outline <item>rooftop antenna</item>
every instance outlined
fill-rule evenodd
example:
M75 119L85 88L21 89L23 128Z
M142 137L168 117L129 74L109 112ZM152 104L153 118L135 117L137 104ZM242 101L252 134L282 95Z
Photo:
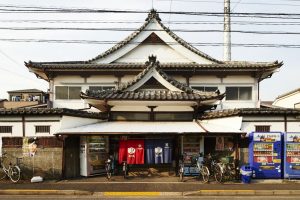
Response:
M224 0L224 42L223 57L224 61L231 61L231 30L230 13L230 0Z

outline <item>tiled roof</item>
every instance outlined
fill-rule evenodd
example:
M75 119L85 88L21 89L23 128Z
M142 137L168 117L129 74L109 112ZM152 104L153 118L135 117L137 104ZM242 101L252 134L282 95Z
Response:
M280 99L281 98L289 95L297 92L300 92L300 88L295 89L293 90L278 96L276 99Z
M6 91L9 93L46 93L44 91L36 89L24 89L22 90L18 90Z
M224 94L220 94L219 91L213 92L205 92L196 90L191 88L186 85L181 83L169 76L159 68L160 66L159 62L157 61L155 56L149 56L149 62L146 62L147 67L143 71L133 78L133 80L126 83L122 85L117 89L110 89L102 91L87 91L87 94L82 93L82 98L86 98L109 99L116 99L120 100L124 99L129 100L183 100L181 101L188 100L201 100L220 99L224 98ZM168 82L175 87L179 89L184 92L179 92L162 90L140 91L127 91L127 89L135 84L141 80L151 69L156 70L161 76L163 78Z
M107 117L108 116L104 113L89 112L85 111L72 109L62 108L23 108L9 109L5 109L1 108L0 111L0 116L3 115L63 115L80 117L93 118L102 119L106 119Z
M131 41L140 33L146 28L148 24L152 22L153 19L157 19L156 20L165 31L175 40L180 44L191 51L211 61L218 63L222 63L222 61L217 60L202 52L197 49L179 37L175 34L168 28L163 25L156 10L152 9L148 15L147 19L146 17L146 22L138 29L122 41L117 44L103 53L92 59L87 62L91 63L96 60L104 57L112 53L121 48L127 44Z
M248 70L273 69L281 67L284 63L275 61L276 62L230 62L222 64L207 64L185 63L160 63L160 68L168 70L177 69L182 69L205 70L243 70L247 71ZM110 70L123 69L128 70L126 69L138 70L145 69L145 63L121 63L99 64L87 64L83 63L79 64L79 63L75 64L63 63L48 63L34 62L30 62L25 65L35 68L44 69L49 71L72 70L72 71L77 70L106 70L104 71Z
M198 100L202 101L216 99L221 99L225 96L224 95L211 92L211 93L202 94L198 93L193 93L179 92L160 90L155 90L151 91L128 91L122 92L114 91L108 92L110 91L88 91L87 94L82 94L82 98L93 98L97 99L114 100L155 100L153 101L159 100L174 101L172 100L179 101L194 101Z
M234 116L254 115L281 115L285 114L292 115L298 115L300 114L300 110L293 109L275 108L242 108L238 109L230 109L215 111L206 112L199 118L202 119L207 119L220 118Z

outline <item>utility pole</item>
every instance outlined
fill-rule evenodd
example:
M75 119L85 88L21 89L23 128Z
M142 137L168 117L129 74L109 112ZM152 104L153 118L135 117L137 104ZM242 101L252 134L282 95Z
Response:
M230 12L230 0L224 0L224 42L223 57L224 61L230 61L231 59L231 29Z

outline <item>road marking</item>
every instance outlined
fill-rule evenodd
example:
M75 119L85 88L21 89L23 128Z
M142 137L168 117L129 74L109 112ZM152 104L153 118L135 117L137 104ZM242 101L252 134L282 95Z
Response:
M160 196L160 192L104 192L103 195L106 196Z

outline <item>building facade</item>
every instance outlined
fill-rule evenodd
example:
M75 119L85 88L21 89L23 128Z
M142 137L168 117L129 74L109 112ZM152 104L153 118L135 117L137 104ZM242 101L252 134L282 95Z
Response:
M230 157L240 163L246 163L248 152L246 137L249 132L260 131L300 132L299 121L299 111L278 109L260 109L259 88L260 82L269 77L282 66L282 62L265 62L223 61L213 58L193 47L164 26L156 10L151 10L145 22L140 28L125 39L103 53L88 61L44 62L35 62L31 61L24 63L29 70L41 78L49 82L49 102L51 113L56 109L66 109L73 114L68 114L64 112L50 116L41 109L33 109L21 111L7 110L2 111L0 127L11 126L11 130L3 127L2 137L3 143L3 150L9 148L8 142L15 137L25 138L30 137L44 138L49 137L60 142L60 161L54 163L59 166L58 171L65 177L86 176L103 172L104 161L109 155L113 156L118 169L124 160L132 165L132 169L140 171L154 167L161 171L174 175L178 166L180 155L187 153L190 159L200 153L206 154L211 153L216 154L220 157ZM34 117L39 113L39 122L29 118ZM16 124L12 123L11 117L16 117ZM50 128L39 128L39 126L50 126ZM26 121L32 124L24 125Z

